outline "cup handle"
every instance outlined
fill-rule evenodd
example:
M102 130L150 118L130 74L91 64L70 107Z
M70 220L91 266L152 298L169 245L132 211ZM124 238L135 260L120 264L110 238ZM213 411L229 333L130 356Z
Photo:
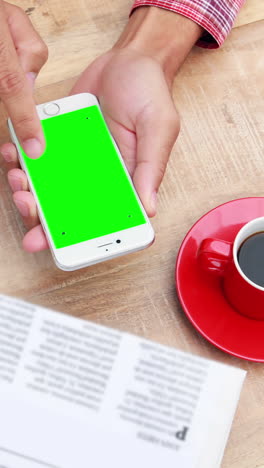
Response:
M208 238L203 240L199 248L198 253L198 258L201 265L203 269L215 274L222 276L223 275L227 265L232 258L232 248L233 244L229 242L218 239Z

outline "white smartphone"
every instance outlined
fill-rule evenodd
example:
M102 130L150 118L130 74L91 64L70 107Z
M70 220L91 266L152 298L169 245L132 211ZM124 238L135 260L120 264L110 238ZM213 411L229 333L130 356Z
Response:
M81 268L122 255L140 250L152 244L154 237L154 232L132 182L117 146L106 125L96 97L88 93L84 93L38 105L37 109L42 125L46 141L46 149L39 159L29 159L18 142L12 123L9 118L8 124L11 137L17 148L21 166L28 178L30 189L36 200L40 220L56 264L60 268L68 271Z

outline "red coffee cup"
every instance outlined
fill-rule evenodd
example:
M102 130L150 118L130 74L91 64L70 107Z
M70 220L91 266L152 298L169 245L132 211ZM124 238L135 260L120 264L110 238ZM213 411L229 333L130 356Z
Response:
M253 220L243 226L238 233L233 243L227 242L220 239L208 238L203 240L198 251L198 260L202 268L206 270L210 274L215 274L219 275L222 283L223 293L230 304L235 309L241 314L253 319L264 320L264 287L258 285L245 275L240 266L238 260L238 252L243 242L251 236L260 232L264 232L264 216Z

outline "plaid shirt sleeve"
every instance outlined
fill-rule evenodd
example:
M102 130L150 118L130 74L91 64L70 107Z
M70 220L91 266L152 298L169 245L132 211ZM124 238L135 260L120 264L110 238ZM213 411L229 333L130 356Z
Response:
M223 43L230 31L237 15L245 0L136 0L131 11L140 6L155 6L169 10L185 16L197 23L204 28L205 32L197 44L206 48L216 48Z

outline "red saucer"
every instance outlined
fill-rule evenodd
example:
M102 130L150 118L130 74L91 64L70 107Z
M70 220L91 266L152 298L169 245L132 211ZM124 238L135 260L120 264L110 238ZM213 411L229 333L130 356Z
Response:
M208 237L214 237L232 242L242 226L254 218L264 216L264 197L254 197L234 200L219 206L209 212L199 219L186 235L179 252L176 265L175 276L177 293L184 311L196 329L210 342L222 350L237 357L251 361L264 362L264 321L259 321L242 316L231 307L223 295L221 287L221 279L202 270L197 261L197 250L202 240Z

